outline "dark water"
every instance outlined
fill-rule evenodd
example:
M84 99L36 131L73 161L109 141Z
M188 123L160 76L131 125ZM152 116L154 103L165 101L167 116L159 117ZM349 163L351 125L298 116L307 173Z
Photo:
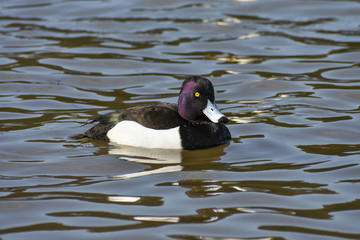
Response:
M0 211L0 239L5 240L40 239L209 239L360 239L360 60L360 3L356 1L331 0L313 1L268 0L176 1L161 0L149 1L132 1L2 0L0 4ZM86 130L90 126L80 127L88 119L113 110L155 101L176 102L182 80L189 75L202 75L212 80L215 86L218 106L231 120L228 125L233 137L231 144L198 151L160 151L113 146L100 142L80 142L67 139L69 135Z

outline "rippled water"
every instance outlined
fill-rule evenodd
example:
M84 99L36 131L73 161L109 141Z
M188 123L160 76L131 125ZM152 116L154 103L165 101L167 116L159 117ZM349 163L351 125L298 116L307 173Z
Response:
M0 236L1 240L43 239L253 239L360 239L359 221L360 217L360 121L360 2L328 0L316 1L261 0L185 1L116 1L20 0L16 1L1 1L0 8L0 179ZM233 137L228 145L197 151L162 151L113 146L102 142L69 140L68 135L86 130L89 126L81 126L89 119L112 110L154 101L175 102L183 79L190 75L202 75L212 80L215 86L218 106L231 120L228 125Z

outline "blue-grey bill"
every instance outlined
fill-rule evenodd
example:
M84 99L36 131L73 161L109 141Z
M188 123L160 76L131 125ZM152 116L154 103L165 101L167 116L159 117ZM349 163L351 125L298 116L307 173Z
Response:
M211 121L215 123L218 123L221 118L226 118L225 115L220 112L215 103L213 103L209 100L208 100L206 108L203 111L203 112L209 119Z

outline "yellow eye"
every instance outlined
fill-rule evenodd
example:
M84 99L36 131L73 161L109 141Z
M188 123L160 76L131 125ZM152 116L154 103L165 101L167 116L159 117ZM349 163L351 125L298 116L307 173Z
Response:
M195 92L194 96L195 94L195 97L199 97L200 95L200 93L199 92Z

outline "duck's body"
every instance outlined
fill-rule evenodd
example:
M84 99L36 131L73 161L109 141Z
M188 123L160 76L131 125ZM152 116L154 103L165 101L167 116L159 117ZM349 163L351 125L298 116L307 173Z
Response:
M81 138L86 137L127 145L139 147L154 148L181 149L196 149L210 147L226 143L231 137L229 131L222 122L227 122L227 118L217 110L214 99L214 92L211 82L205 78L194 76L185 80L180 93L178 105L170 103L154 103L130 108L109 113L98 117L92 121L99 123L82 134L75 135L74 138Z

